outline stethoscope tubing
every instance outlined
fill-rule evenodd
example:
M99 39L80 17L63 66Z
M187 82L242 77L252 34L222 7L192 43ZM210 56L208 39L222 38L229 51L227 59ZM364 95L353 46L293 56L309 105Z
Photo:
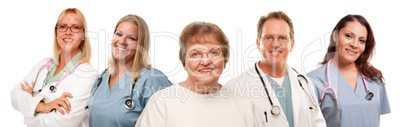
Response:
M55 85L51 85L49 88L52 92L56 92L54 91L58 88L57 87L61 82L62 81L70 74L72 70L74 70L79 64L80 66L81 61L82 63L85 58L82 58L79 62L64 75L63 76ZM52 66L51 68L50 63L54 60L50 59L47 63L41 66L40 67L38 70L35 80L34 86L37 83L37 79L39 75L39 74L44 68L48 68L47 73L48 73L52 70ZM31 92L35 93L38 93L42 91L42 90L41 88L38 92L34 91Z

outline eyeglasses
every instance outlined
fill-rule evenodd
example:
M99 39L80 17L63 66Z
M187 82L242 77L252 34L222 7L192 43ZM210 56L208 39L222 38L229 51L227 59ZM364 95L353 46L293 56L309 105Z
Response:
M215 60L216 59L220 58L222 55L222 49L220 48L213 48L207 52L200 50L202 49L198 49L190 50L188 53L188 57L193 61L197 61L201 60L202 57L203 59L204 54L206 54L208 58Z
M83 27L84 29L84 27L76 25L70 26L72 27L68 27L65 25L59 25L61 26L56 26L56 28L57 28L59 32L65 32L70 28L71 31L75 33L76 33L80 32Z
M262 36L264 37L260 37L262 38L262 42L266 43L270 43L274 42L275 38L276 37L268 36ZM278 38L277 36L277 41L281 43L285 43L289 42L290 37L280 36Z

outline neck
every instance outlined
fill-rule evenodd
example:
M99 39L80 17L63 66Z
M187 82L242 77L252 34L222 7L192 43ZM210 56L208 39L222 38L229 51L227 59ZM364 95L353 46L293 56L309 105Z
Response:
M124 73L130 69L131 69L133 62L134 61L126 62L121 62L117 61L117 76L119 77L124 74Z
M187 80L179 84L186 88L196 93L201 94L209 94L214 93L220 90L221 88L221 86L217 81L212 83L200 82L195 82L193 81L189 78L187 78Z
M271 77L275 78L279 78L283 77L286 73L286 64L282 65L276 65L265 63L260 61L259 63L258 61L258 66L263 72L267 74Z
M331 62L334 66L338 68L338 70L342 71L347 70L351 71L356 70L357 70L357 66L356 66L355 62L347 62L349 63L344 62L340 62L338 58L336 57L334 57Z
M72 58L79 52L78 50L72 51L63 51L62 49L60 56L59 66L63 66L63 67L70 61L71 61Z

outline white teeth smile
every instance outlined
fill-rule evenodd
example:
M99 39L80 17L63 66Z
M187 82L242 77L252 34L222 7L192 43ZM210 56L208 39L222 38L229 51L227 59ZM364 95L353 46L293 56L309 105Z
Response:
M274 52L276 51L270 51L270 53L277 54L281 52L278 51Z
M73 39L64 39L64 41L73 41Z
M355 55L353 54L357 54L357 52L354 52L346 49L346 51L350 54Z
M203 70L200 70L200 72L204 72L213 71L215 69L207 69Z
M120 47L117 47L118 50L122 51L126 51L128 50Z

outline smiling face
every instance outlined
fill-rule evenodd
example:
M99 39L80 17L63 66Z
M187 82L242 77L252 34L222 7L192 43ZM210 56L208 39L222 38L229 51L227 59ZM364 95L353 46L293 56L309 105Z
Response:
M138 29L136 25L128 21L127 21L120 23L121 24L117 27L116 31L113 36L112 45L112 53L114 58L119 62L128 63L133 61L134 59L135 54L138 42Z
M262 56L262 58L261 62L270 66L281 66L286 65L287 61L288 54L292 51L294 44L294 40L290 38L290 30L289 26L286 21L279 19L272 18L274 19L270 19L266 20L262 27L262 32L261 37L257 41L257 46ZM271 40L273 41L268 41Z
M211 40L211 36L204 36L201 40L201 42L189 42L187 45L186 50L185 65L185 69L187 72L190 80L195 83L209 84L213 84L217 83L219 78L222 73L224 68L225 68L224 57L222 53L222 50L219 44L216 40L212 39Z
M64 16L57 25L58 28L57 32L57 41L63 52L75 54L79 51L78 47L84 40L84 32L83 28L81 28L79 32L72 32L72 30L70 29L74 29L74 27L83 27L83 24L77 19L76 15L72 14L68 14ZM60 26L65 27L67 27L67 29L67 31L61 31L59 30ZM68 28L68 27L72 27L70 28Z
M348 22L344 28L340 29L339 33L334 32L333 37L335 42L338 42L336 46L336 53L334 57L336 59L338 59L338 62L345 63L350 63L355 62L364 51L365 50L367 35L367 29L363 25L356 21L351 21L353 22Z

